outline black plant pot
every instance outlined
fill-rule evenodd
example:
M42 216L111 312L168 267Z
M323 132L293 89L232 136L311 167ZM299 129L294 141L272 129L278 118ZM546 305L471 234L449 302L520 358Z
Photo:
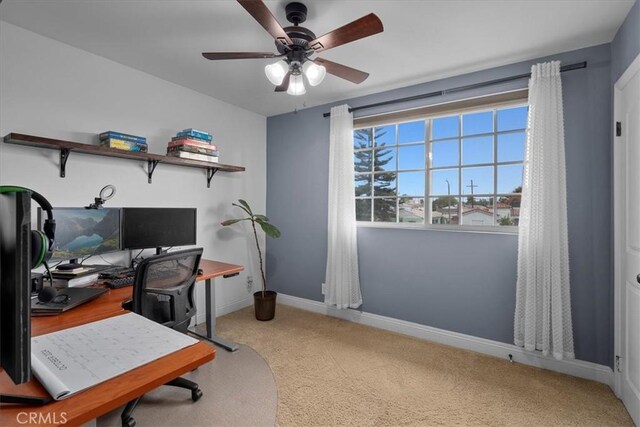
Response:
M277 292L273 291L265 291L263 294L262 290L254 293L254 300L255 316L257 320L263 321L267 321L272 320L275 316L276 302Z

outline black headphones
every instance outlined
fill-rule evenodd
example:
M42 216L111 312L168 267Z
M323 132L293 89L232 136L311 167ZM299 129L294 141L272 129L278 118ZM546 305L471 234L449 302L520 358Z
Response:
M43 231L35 230L31 230L31 269L39 267L44 264L46 268L46 262L51 258L52 254L56 224L53 218L52 206L42 195L32 190L23 187L15 186L0 186L0 194L7 193L29 192L32 200L39 204L42 209L46 212L47 218L44 222Z

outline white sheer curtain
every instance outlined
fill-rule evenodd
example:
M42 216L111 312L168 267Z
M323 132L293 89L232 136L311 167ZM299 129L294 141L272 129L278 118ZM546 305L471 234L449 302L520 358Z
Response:
M557 359L574 358L574 350L570 298L565 159L562 88L559 61L553 61L532 66L529 87L529 134L527 140L519 229L518 266L514 339L515 344L529 350L541 350L544 355L552 355Z
M343 105L331 108L330 131L329 187L328 208L328 244L325 286L325 303L342 309L359 307L362 303L358 266L357 239L357 232L355 216L355 199L353 151L353 117L347 105Z

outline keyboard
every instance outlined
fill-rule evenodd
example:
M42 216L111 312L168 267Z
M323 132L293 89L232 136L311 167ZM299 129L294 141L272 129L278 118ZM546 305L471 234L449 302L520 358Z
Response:
M131 275L133 276L127 276L118 278L110 279L105 280L104 282L108 287L112 289L116 289L128 286L132 286L134 282L135 276Z
M132 286L134 284L135 276L135 270L127 268L124 268L120 271L113 273L100 274L102 279L107 279L102 282L112 289L116 289L128 286ZM149 274L149 280L160 279L166 279L178 276L178 273L172 270L165 270L163 271L155 271Z
M130 268L124 267L114 267L114 268L101 272L100 279L104 279L103 283L107 285L110 288L115 289L133 285L135 276L135 270Z
M115 278L119 276L126 275L133 275L136 270L128 267L115 266L105 270L100 271L100 278L109 279Z

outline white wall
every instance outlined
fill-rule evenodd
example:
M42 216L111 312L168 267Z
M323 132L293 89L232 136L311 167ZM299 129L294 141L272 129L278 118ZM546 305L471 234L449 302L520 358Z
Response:
M204 170L158 164L151 184L147 184L146 164L124 159L108 158L72 153L67 164L67 178L59 178L59 152L0 143L0 183L26 186L40 192L55 206L85 206L105 184L115 184L117 195L107 203L107 207L142 206L193 207L198 209L198 245L204 247L204 258L245 265L246 271L238 277L217 281L216 296L219 313L251 303L251 296L246 286L246 275L259 276L255 255L242 229L221 229L220 220L239 214L230 202L243 197L262 213L265 209L266 187L266 121L264 117L103 58L4 22L0 20L0 136L15 132L87 143L97 143L96 135L106 129L147 136L150 152L164 154L167 141L179 130L190 127L212 132L219 147L221 162L247 167L242 173L218 173L213 179L211 188L207 190ZM124 254L104 256L109 261L125 259ZM91 262L102 263L96 256Z

